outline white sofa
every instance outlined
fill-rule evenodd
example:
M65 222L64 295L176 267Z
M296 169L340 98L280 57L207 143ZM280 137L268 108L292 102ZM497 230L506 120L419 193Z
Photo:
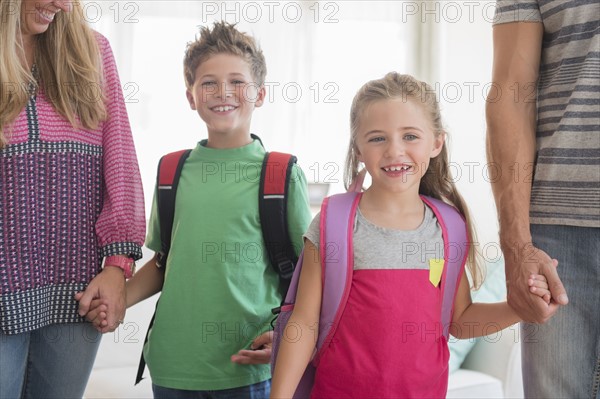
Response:
M518 339L517 326L513 326L496 335L480 338L469 353L459 369L452 373L449 379L448 398L524 398L521 371L521 356L520 343Z

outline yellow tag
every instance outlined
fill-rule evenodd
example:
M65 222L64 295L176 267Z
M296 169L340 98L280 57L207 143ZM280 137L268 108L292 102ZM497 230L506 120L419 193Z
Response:
M444 264L444 259L429 259L429 266L430 268L429 279L433 286L437 287L440 281L443 270Z

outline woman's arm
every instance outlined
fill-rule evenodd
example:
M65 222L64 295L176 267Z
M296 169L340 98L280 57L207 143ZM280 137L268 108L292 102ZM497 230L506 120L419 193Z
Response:
M303 264L299 282L296 305L286 327L294 329L293 334L290 329L290 335L294 337L294 341L285 339L285 332L282 338L272 381L271 398L291 398L311 358L316 346L322 294L321 267L317 249L309 240L305 241Z
M164 280L164 271L156 267L156 259L156 254L152 259L145 264L126 284L126 309L144 300L161 291ZM84 314L87 320L93 323L97 330L101 332L108 332L109 327L108 314L108 309L109 303L104 299L99 297L89 302L89 310ZM76 299L81 300L83 293L81 292L76 294ZM110 268L116 273L123 274L117 268Z

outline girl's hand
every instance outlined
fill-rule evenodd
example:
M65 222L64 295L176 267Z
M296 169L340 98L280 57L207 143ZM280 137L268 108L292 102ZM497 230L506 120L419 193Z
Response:
M529 289L531 293L540 297L548 304L550 303L551 295L546 277L540 274L531 274L528 280Z

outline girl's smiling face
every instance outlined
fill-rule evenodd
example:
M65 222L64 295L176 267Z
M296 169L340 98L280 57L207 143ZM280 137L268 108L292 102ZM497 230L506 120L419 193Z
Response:
M359 161L363 162L372 179L372 187L376 189L383 189L395 192L402 192L413 191L418 195L420 180L427 170L431 159L437 156L443 148L444 138L444 133L436 135L424 107L419 104L416 99L392 99L380 100L370 104L362 111L355 139L356 150Z

